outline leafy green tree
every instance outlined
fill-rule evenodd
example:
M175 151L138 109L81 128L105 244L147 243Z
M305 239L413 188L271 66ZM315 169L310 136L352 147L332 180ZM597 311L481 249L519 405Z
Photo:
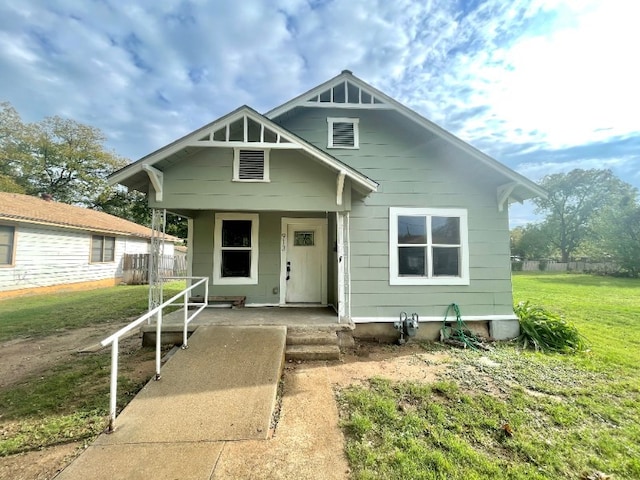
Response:
M36 195L44 193L50 194L55 199L64 203L90 205L93 199L108 186L106 178L111 172L126 165L127 161L114 153L106 150L104 145L105 136L99 129L56 116L48 117L37 123L24 123L15 109L9 103L1 103L0 108L0 173L12 177L14 183L22 187L27 194Z
M139 224L151 227L151 212L145 194L135 191L128 191L115 186L100 193L92 203L91 208L102 211L118 217L125 218ZM187 234L188 226L185 218L168 212L166 220L165 233L176 236L180 238L187 239Z
M0 103L0 191L39 195L45 193L50 194L55 200L65 203L81 205L108 213L150 227L151 214L145 195L134 191L129 192L121 187L110 187L107 181L108 175L127 164L127 160L107 150L104 145L106 138L99 129L56 116L48 117L38 123L24 123L16 110L10 103ZM166 233L186 239L187 226L185 219L174 215L167 215Z
M631 201L616 208L607 209L599 217L596 226L599 233L600 245L603 251L607 253L617 264L621 268L634 278L640 276L640 205L636 202Z
M590 169L590 170L575 169L567 173L546 175L540 183L549 193L548 199L538 198L534 200L537 206L536 212L547 215L542 227L548 233L548 240L559 252L563 262L569 261L572 255L588 240L595 237L594 224L602 211L613 209L635 197L637 192L634 187L619 179L609 170Z
M19 193L24 194L25 190L23 187L16 183L12 176L3 174L0 174L0 192Z
M522 259L543 259L548 258L553 255L553 247L548 240L548 233L544 224L537 224L533 223L514 228L511 232L511 254L519 257Z

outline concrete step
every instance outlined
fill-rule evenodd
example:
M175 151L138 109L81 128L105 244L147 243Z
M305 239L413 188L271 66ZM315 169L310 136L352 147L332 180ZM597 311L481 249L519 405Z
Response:
M287 345L338 345L338 337L335 331L313 330L301 329L293 330L288 328L286 341Z
M340 357L340 347L336 344L331 345L287 345L285 351L285 359L293 361L333 360L338 360Z

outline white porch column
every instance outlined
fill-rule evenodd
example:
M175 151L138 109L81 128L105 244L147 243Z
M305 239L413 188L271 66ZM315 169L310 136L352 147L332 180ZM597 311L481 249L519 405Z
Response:
M338 315L340 320L351 316L350 307L350 264L349 227L349 216L348 212L336 212L336 223L337 255L338 307Z

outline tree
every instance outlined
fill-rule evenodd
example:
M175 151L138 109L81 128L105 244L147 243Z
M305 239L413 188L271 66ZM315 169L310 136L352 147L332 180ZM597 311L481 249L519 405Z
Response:
M135 191L128 191L118 188L111 188L102 192L92 203L91 208L102 211L109 214L130 220L141 225L151 227L151 210L148 204L145 194ZM164 231L168 234L176 236L180 238L186 239L188 227L185 218L168 212Z
M594 169L588 170L576 169L567 173L547 175L543 179L541 184L549 193L548 199L538 198L534 200L537 206L536 213L546 213L546 218L543 223L543 227L547 233L549 242L559 250L563 262L568 262L572 255L590 238L595 237L594 226L595 222L601 212L609 209L613 209L635 197L637 192L634 187L619 179L609 170L602 170Z
M599 216L596 226L599 235L601 248L624 270L632 277L640 277L640 204L631 201L614 209L608 209Z
M537 224L529 224L514 228L511 232L511 254L519 257L524 260L527 259L542 259L549 258L552 254L553 247L548 240L548 233L545 225Z
M99 129L56 116L48 117L37 123L25 124L15 109L9 103L1 103L0 108L0 174L7 175L13 178L13 183L23 188L25 193L35 195L46 193L50 194L58 201L73 204L90 205L95 197L107 188L107 176L112 172L126 165L127 161L104 148L105 136Z

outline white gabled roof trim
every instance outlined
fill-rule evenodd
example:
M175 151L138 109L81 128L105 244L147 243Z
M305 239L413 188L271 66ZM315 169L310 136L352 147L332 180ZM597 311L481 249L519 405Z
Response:
M342 172L356 184L371 192L376 191L378 184L364 175L349 167L325 152L295 135L247 106L243 106L223 117L197 130L150 154L112 174L109 178L109 184L114 185L144 170L162 160L188 147L224 147L235 148L239 147L256 148L282 148L302 150L322 163L338 172ZM250 122L260 127L260 135L258 140L252 142L249 130ZM242 121L241 138L236 140L232 135L232 127L239 127ZM275 135L274 141L265 141L265 137Z
M348 82L360 89L366 91L384 105L396 111L441 138L448 141L463 151L505 176L512 181L525 188L536 195L546 198L547 193L543 188L462 140L399 102L353 75L350 71L344 70L341 74L285 103L265 113L265 117L273 119L297 107L319 106L316 104L310 104L308 98L313 98L330 89L345 82ZM333 104L332 107L344 107L346 104ZM360 104L360 108L368 108Z

